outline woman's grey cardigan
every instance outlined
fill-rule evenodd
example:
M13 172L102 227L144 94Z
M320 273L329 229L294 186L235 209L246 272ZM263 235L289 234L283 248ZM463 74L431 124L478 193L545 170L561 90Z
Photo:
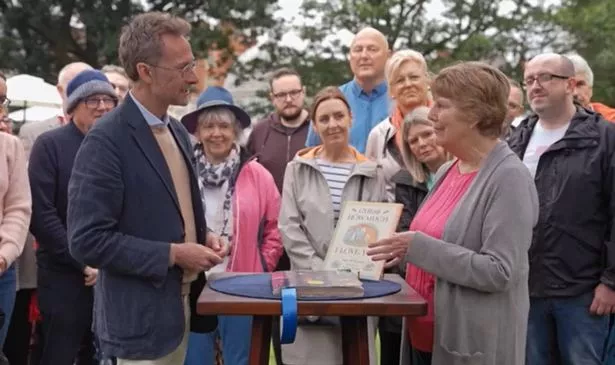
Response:
M534 181L526 167L504 142L499 142L486 158L477 175L447 221L442 240L436 239L421 233L415 233L405 260L437 276L435 291L435 326L433 360L433 365L523 365L525 361L525 349L529 304L528 281L528 252L532 239L533 228L537 222L539 205ZM450 163L440 168L438 181L425 201L438 189L443 177L454 164Z

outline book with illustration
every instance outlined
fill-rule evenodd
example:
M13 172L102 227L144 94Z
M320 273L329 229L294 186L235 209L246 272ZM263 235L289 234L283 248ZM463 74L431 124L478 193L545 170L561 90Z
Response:
M357 274L349 272L323 271L280 271L271 274L272 293L278 296L283 288L296 288L298 298L334 297L343 298L363 296L364 291L363 286Z
M367 255L368 245L374 242L391 236L396 230L401 214L403 205L395 203L362 202L358 201L345 201L341 210L336 228L325 258L323 270L334 271L349 271L359 275L361 279L378 280L382 279L384 268L384 261L375 262Z

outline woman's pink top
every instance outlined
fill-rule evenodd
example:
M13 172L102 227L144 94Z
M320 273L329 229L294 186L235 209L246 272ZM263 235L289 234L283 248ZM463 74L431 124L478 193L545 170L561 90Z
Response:
M419 231L434 238L441 239L448 219L470 185L477 173L460 174L457 161L455 162L441 183L416 214L409 227L410 231ZM434 290L435 280L434 276L413 265L407 264L406 282L428 302L428 312L426 316L408 319L408 325L409 336L412 346L419 351L432 352L434 340ZM409 249L413 250L411 244Z

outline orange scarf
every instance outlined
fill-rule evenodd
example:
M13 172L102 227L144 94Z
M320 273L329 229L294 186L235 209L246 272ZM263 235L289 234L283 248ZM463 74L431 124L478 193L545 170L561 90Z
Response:
M395 137L395 141L398 148L401 153L404 141L404 138L402 129L404 121L405 116L411 113L413 111L411 110L405 115L402 112L397 106L394 111L390 118L390 123L394 126L396 130ZM431 107L432 103L431 100L427 100L424 104L424 106Z
M403 142L402 129L403 124L404 120L404 116L399 108L395 108L395 110L390 117L390 121L396 130L395 135L395 141L399 151L402 151ZM385 143L386 145L386 140Z

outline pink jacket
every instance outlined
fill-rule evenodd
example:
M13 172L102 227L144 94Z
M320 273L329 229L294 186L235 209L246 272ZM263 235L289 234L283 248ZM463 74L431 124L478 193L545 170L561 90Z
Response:
M236 272L270 272L274 270L283 252L283 248L278 227L278 217L280 209L280 195L271 174L257 162L251 159L242 167L237 178L233 200L233 248L229 260L227 271Z
M9 267L21 254L26 240L31 216L31 194L27 170L27 164L24 147L18 138L6 133L0 133L0 208L0 255L6 262Z

